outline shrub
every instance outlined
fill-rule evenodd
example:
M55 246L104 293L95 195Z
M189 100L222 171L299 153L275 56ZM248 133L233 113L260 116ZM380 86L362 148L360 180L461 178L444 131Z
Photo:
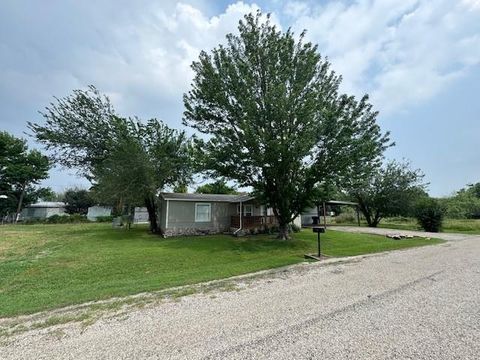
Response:
M22 221L22 224L29 225L41 224L45 221L42 219L32 218L34 219L26 219Z
M68 214L62 215L56 214L44 219L28 219L22 222L27 225L38 224L59 224L74 223L78 223L89 222L85 215L78 214L66 215Z
M351 212L343 212L335 217L335 222L336 224L349 223L356 223L357 221L356 214L355 214Z
M279 232L279 227L277 225L273 225L269 227L268 226L267 233L270 234L274 234Z
M98 222L103 223L112 222L114 218L114 216L110 215L106 216L99 216L95 218L95 221Z
M425 231L434 232L438 232L441 230L444 216L445 212L445 207L441 205L439 201L435 199L429 198L425 198L420 201L416 204L415 211L415 216L419 224Z
M290 227L290 232L296 233L300 232L301 228L297 225L295 224L291 224Z

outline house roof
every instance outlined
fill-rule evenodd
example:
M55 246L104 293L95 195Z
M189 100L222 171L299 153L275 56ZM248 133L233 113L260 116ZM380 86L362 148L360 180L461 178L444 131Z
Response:
M253 196L246 194L233 195L219 194L209 194L187 193L161 193L161 197L166 200L175 201L196 201L219 202L223 202L232 203L243 202L255 199Z
M34 208L62 208L66 206L67 205L63 202L36 202L38 203L28 205L28 206L25 207Z
M331 205L345 205L358 206L358 203L347 201L330 200L325 202L325 203Z

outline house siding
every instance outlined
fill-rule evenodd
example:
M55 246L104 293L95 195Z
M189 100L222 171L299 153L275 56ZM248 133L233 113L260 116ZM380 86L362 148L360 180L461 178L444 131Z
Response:
M23 220L38 219L45 219L50 217L54 215L65 215L65 209L63 208L55 208L35 207L28 207L23 210L21 215Z
M169 201L168 210L168 227L165 223L166 215L166 200L162 201L161 218L161 226L165 236L184 235L209 234L227 232L230 228L231 215L235 215L236 208L233 204L222 202L211 202L201 201L197 202L187 201ZM211 205L211 220L208 222L195 222L195 203L207 203Z
M159 207L159 217L158 221L163 234L167 237L171 236L186 235L196 235L234 232L238 228L232 227L232 216L238 216L238 202L231 202L199 199L195 200L168 199L160 198ZM201 222L195 221L195 207L198 203L211 205L211 219L207 222ZM254 200L242 201L242 205L252 205L252 216L263 216L265 212L265 207L260 205Z

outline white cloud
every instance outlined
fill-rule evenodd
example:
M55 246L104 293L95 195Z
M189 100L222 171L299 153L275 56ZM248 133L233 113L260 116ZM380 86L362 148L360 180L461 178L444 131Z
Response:
M353 2L330 2L325 5L309 7L308 15L302 15L296 19L294 28L298 31L306 27L308 39L319 44L320 51L329 57L333 64L334 69L344 76L343 90L359 95L366 92L371 93L374 104L385 113L397 111L428 99L444 89L454 80L467 74L472 68L480 63L480 17L478 12L470 11L478 5L478 0L466 0L461 3L444 0L379 0L371 1L362 0Z
M469 8L469 9L474 10L480 10L480 0L462 0L462 4L463 4Z

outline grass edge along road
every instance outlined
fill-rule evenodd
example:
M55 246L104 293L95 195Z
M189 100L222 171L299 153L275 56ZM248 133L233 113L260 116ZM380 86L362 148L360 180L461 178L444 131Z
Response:
M149 233L143 225L129 230L114 229L108 224L91 224L30 225L0 226L0 318L32 313L92 301L214 280L303 262L303 254L316 252L316 235L307 229L295 234L293 241L278 241L271 235L260 235L238 238L227 235L218 235L179 237L165 239ZM352 234L327 230L322 237L322 248L325 254L336 257L349 256L441 243L441 240L417 238L395 241L378 235Z

